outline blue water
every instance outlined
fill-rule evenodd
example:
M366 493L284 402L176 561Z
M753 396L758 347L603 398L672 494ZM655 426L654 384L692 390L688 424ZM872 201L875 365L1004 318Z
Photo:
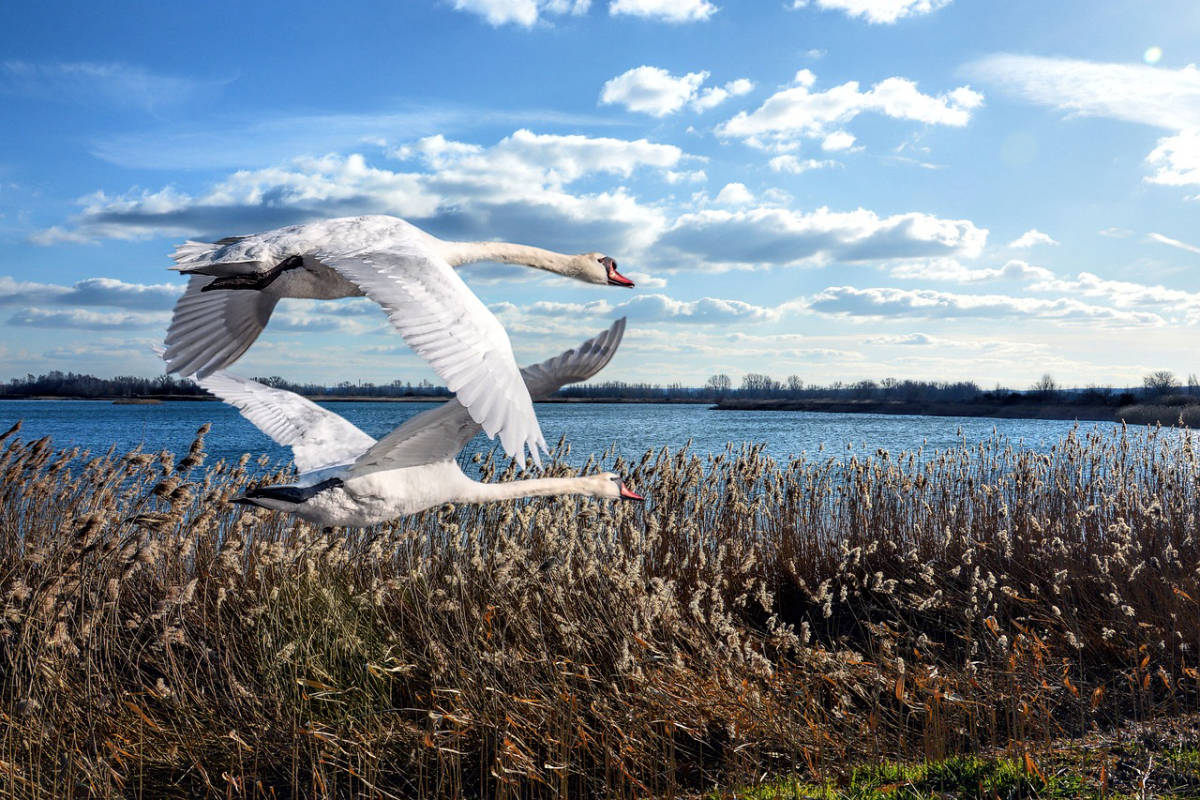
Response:
M570 462L579 465L615 444L617 454L639 459L646 449L668 446L674 451L690 439L692 451L701 454L720 452L727 442L765 442L767 454L781 461L804 453L825 458L853 452L871 454L881 447L894 453L923 447L929 452L980 441L996 432L1029 449L1044 449L1063 438L1074 425L1071 421L877 415L773 411L711 411L706 405L620 404L537 404L537 411L546 440L553 445L563 433L571 447ZM23 419L22 438L29 440L49 435L57 448L80 446L98 454L115 444L121 453L140 445L146 451L186 451L197 428L207 421L213 424L206 441L210 462L216 458L237 459L242 453L267 454L273 463L290 461L290 451L276 445L229 406L217 402L187 401L148 405L115 405L106 401L0 401L0 431ZM438 403L368 403L350 402L325 405L373 436L380 437L411 416ZM464 452L487 449L491 444L480 434ZM1083 427L1112 425L1088 422Z

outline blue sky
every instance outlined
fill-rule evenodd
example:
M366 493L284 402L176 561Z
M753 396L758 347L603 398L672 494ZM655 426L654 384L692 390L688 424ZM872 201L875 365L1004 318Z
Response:
M553 354L628 315L627 341L602 378L698 383L714 372L762 372L819 383L891 376L1027 385L1047 371L1067 385L1138 383L1147 371L1200 372L1195 360L1200 192L1200 9L1192 0L985 3L962 0L419 0L328 3L250 3L7 4L0 12L0 378L59 369L102 374L153 374L161 369L148 347L160 340L183 281L167 269L174 243L356 213L396 213L444 238L503 239L571 252L604 251L639 283L634 292L571 283L513 266L483 265L466 270L467 281L504 321L522 364ZM328 382L430 377L367 300L284 303L238 371Z

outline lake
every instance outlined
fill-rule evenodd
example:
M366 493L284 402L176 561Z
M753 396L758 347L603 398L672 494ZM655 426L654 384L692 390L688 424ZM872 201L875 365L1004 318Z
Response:
M727 442L765 442L767 454L780 461L804 453L814 456L823 445L826 457L850 453L871 454L880 448L895 452L925 447L927 452L980 441L995 432L1028 449L1046 449L1067 434L1075 424L1069 421L770 411L711 411L706 405L549 403L535 406L546 440L553 445L564 433L572 449L569 462L578 465L616 443L616 451L627 458L640 458L646 449L668 446L675 451L690 439L692 451L701 454L721 452ZM57 448L78 446L100 453L115 443L122 452L140 445L144 450L184 452L202 423L213 423L206 441L210 458L236 458L246 451L256 456L265 453L274 461L290 461L290 451L276 445L225 403L199 401L170 402L157 405L115 405L107 401L39 400L0 402L0 431L23 419L22 439L30 440L49 435ZM373 436L381 437L410 416L439 403L344 402L325 405ZM481 433L464 452L486 449L490 445ZM1111 423L1085 422L1081 428L1112 427Z

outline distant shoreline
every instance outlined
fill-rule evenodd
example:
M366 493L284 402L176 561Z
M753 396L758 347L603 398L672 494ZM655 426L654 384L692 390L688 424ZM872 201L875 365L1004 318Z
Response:
M858 413L1015 419L1073 420L1141 424L1175 425L1181 415L1191 425L1199 405L1180 406L1134 405L1120 407L1081 404L1027 403L1004 404L969 402L916 402L871 400L731 399L721 400L710 409L721 411L797 411L828 413Z
M1000 403L992 402L931 402L884 400L727 398L714 403L711 399L674 398L585 397L555 397L535 402L550 404L618 404L701 405L716 411L798 411L835 414L856 413L904 416L930 416L1044 420L1071 420L1119 423L1177 425L1181 420L1190 427L1200 429L1200 403L1161 405L1146 403L1118 406L1114 405L1031 402ZM56 400L105 402L122 405L158 405L181 401L220 402L216 397L195 395L158 395L93 397L0 395L0 400ZM447 400L447 396L410 396L304 395L310 401L325 403L435 403Z
M125 396L105 396L89 397L42 395L30 396L0 395L0 401L93 401L127 405L143 405L184 401L221 402L218 398L208 395L147 395L131 397ZM712 405L711 399L683 399L675 398L665 399L602 397L554 397L534 402L540 403L559 404L650 404L673 405ZM389 397L345 395L302 395L307 399L316 402L330 403L349 402L382 403L439 402L450 399L449 395L409 396L395 396Z

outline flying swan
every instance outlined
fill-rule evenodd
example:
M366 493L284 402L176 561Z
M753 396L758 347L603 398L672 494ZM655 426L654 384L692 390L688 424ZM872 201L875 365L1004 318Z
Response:
M188 241L174 252L175 269L191 277L186 292L177 303L165 342L167 372L204 378L236 361L259 336L280 298L331 299L364 295L381 305L408 345L426 360L489 437L498 435L506 452L523 463L526 446L536 464L545 444L504 328L454 271L455 267L481 260L523 264L591 283L631 287L635 284L620 274L614 260L600 253L565 255L533 247L499 242L443 242L398 217L375 215L325 220L209 243Z
M534 496L578 494L610 499L643 500L612 473L570 478L543 478L484 484L466 476L456 462L457 455L480 430L457 398L414 416L378 442L340 416L296 394L217 370L206 377L191 377L199 385L231 405L277 443L291 447L298 476L293 484L266 486L250 490L236 502L293 513L320 526L369 526L445 503L477 503ZM611 360L624 333L624 317L601 334L556 357L520 370L529 395L542 400L566 384L591 378Z

